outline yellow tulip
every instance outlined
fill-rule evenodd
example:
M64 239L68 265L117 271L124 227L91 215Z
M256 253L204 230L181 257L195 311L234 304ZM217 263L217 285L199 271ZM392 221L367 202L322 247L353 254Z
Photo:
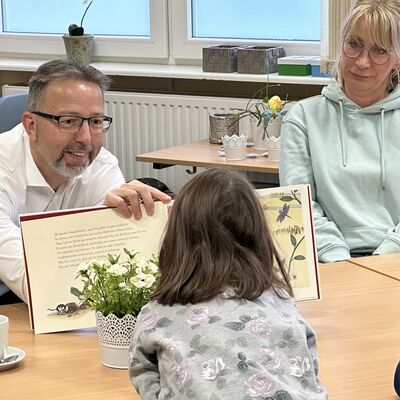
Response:
M273 112L278 112L282 109L283 105L283 103L279 96L275 95L276 96L271 97L268 102L268 108Z

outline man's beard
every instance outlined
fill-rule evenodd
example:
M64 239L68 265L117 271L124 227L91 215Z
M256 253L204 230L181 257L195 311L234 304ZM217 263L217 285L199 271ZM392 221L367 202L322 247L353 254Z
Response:
M60 175L68 178L72 178L81 175L85 170L93 161L95 157L94 154L94 145L71 145L64 148L60 156L56 161L52 162L50 160L46 160L51 168ZM69 151L86 151L88 154L88 159L83 165L71 166L67 165L64 156Z
M40 153L41 153L48 166L55 172L61 176L68 178L73 178L82 174L85 170L93 161L95 157L93 145L74 144L66 146L62 151L56 162L49 159L47 154L44 152L42 147L37 136L36 141ZM67 152L72 152L74 151L86 151L88 154L88 160L82 165L71 166L67 164L64 157Z

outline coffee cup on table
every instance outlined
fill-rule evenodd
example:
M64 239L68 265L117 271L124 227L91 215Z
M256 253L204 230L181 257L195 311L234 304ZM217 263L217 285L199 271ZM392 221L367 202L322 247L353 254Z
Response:
M8 317L4 315L0 315L0 360L6 357L8 346L9 322L9 321Z

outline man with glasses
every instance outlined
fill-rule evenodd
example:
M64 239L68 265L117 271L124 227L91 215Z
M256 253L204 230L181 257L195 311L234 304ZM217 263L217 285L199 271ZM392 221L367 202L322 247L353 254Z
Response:
M23 300L27 301L26 280L23 262L23 252L17 215L24 213L85 207L103 204L112 207L117 207L122 215L129 216L134 215L138 220L141 216L139 202L143 201L148 215L152 214L154 210L153 198L168 202L171 197L136 180L126 183L118 166L118 160L102 146L104 137L112 122L112 118L104 114L104 93L109 84L109 78L93 67L77 65L64 60L54 60L41 65L29 80L29 93L27 109L22 118L22 123L11 130L0 135L0 280Z
M399 79L400 57L400 0L363 0L356 1L345 23L341 37L341 46L336 65L336 80L323 89L321 95L303 100L294 105L284 119L281 148L280 181L282 185L309 183L313 191L313 211L319 260L323 262L334 262L356 256L400 252L400 194L399 190L400 174L399 162L400 146L400 96Z

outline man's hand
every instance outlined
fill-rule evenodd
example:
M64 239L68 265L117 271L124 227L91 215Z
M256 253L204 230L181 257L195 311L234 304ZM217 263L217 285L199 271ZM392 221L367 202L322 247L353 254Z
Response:
M140 205L143 202L148 215L153 215L154 211L154 200L156 199L164 202L168 202L172 199L170 196L160 191L153 187L136 180L133 180L108 193L104 201L104 205L111 207L116 207L120 214L128 219L133 215L138 221L142 216Z

